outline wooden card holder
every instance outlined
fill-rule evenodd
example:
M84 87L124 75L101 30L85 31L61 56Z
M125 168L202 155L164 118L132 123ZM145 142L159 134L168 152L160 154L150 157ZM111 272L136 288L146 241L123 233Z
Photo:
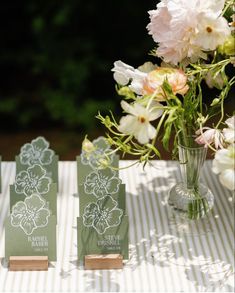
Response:
M10 256L9 261L9 271L47 271L48 269L48 256Z
M113 269L122 269L123 267L123 256L119 254L106 254L98 255L92 254L94 255L86 255L85 258L84 266L86 270L94 270Z

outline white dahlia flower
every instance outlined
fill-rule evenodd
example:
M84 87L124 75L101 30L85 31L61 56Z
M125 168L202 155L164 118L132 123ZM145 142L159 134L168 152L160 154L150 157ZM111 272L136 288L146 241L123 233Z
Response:
M177 64L188 57L193 63L199 58L207 59L205 51L211 50L215 50L219 45L223 44L226 39L231 33L228 23L225 18L220 15L224 6L224 0L162 0L157 6L156 10L149 11L150 18L150 22L147 27L149 33L153 38L155 42L159 45L156 52L158 56L163 58L165 62Z

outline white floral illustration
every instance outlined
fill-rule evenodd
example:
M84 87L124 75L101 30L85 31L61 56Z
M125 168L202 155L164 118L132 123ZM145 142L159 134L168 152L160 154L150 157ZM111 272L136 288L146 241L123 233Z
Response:
M21 149L20 155L20 161L22 165L27 165L31 166L35 164L46 165L47 165L51 164L53 156L54 156L54 151L50 149L49 148L49 143L43 137L39 137L35 139L30 143L26 143Z
M113 159L113 155L107 155L110 151L110 147L106 141L104 137L100 137L92 141L92 149L91 151L87 151L83 148L81 155L81 162L85 165L90 165L93 169L102 168L102 166L110 165L112 163Z
M84 226L88 227L92 227L96 230L98 234L104 234L107 229L118 226L121 222L121 218L123 214L123 210L117 208L118 203L109 196L107 196L101 199L99 199L95 204L94 202L87 205L84 210L83 218L83 222Z
M50 215L50 211L47 207L46 205L46 201L43 199L37 194L33 194L29 197L25 198L24 202L20 201L15 204L12 209L11 218L11 225L15 227L19 227L23 230L26 235L30 235L38 228L47 226L48 222L48 219Z
M49 190L51 182L50 178L46 176L46 170L44 169L39 165L35 165L31 167L29 167L26 171L22 171L17 174L15 184L14 183L15 188L15 192L19 194L24 194L27 196L29 196L34 193L42 194L46 194Z
M87 176L84 183L84 189L87 194L92 194L98 198L102 198L110 194L114 194L118 192L121 181L117 176L117 173L109 168L105 168L107 169L96 170L98 171L93 171L89 174Z

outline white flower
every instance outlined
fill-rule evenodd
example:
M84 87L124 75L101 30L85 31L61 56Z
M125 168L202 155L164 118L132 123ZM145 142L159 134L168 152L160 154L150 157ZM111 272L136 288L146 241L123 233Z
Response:
M114 73L114 78L117 83L123 86L124 86L130 83L129 88L138 95L142 95L143 89L143 84L148 72L149 72L155 68L157 67L150 62L147 62L141 66L137 69L133 68L135 67L130 66L119 60L114 63L114 67L111 71L115 72Z
M214 50L218 45L222 44L228 35L230 35L230 30L227 21L220 15L224 5L224 0L195 0L191 1L187 0L162 0L157 6L156 10L149 11L150 18L150 22L147 27L149 33L153 38L155 42L159 45L156 52L158 56L163 57L164 61L176 64L189 57L193 63L199 58L203 58L206 59L206 54L202 51L207 50Z
M215 50L218 46L219 45L224 43L226 39L230 34L230 30L227 22L225 18L221 17L217 18L205 17L199 22L197 27L198 33L197 33L193 42L195 45L200 47L204 50Z
M216 17L218 17L221 13L223 9L225 4L225 0L209 0L205 1L201 0L196 2L198 3L196 4L200 5L200 10L203 11L207 11L214 15Z
M232 144L226 149L222 149L217 151L215 155L215 159L213 160L212 169L214 173L219 174L219 179L221 183L222 184L227 188L231 190L235 190L235 148L234 144Z
M225 141L229 143L234 143L235 141L235 116L232 116L232 117L226 120L225 122L228 126L228 128L224 128L223 130L223 134L225 138Z
M224 138L221 132L221 130L207 127L203 127L203 128L196 131L197 136L198 135L201 134L194 140L199 144L204 144L206 148L209 145L214 144L216 149L220 148L224 148L223 143ZM202 130L207 130L203 132L202 131Z
M142 144L148 143L149 139L153 139L156 134L156 130L149 122L158 119L162 114L162 109L153 109L153 104L148 108L143 106L136 102L132 105L122 100L121 105L125 112L129 113L131 115L127 115L121 118L120 123L118 129L121 133L132 135ZM154 107L160 107L161 105L160 103L154 102Z
M123 86L128 84L134 71L134 68L119 60L115 62L114 63L114 67L111 71L115 72L114 73L114 78L116 82Z

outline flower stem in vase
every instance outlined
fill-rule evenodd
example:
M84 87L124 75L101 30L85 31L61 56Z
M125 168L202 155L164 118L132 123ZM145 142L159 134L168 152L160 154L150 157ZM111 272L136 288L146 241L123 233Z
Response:
M181 169L182 182L178 183L170 190L169 194L168 203L175 208L173 210L180 212L178 213L185 216L189 219L198 219L204 217L207 213L213 206L213 196L211 192L205 185L200 182L200 175L203 164L206 157L207 150L204 146L200 146L195 143L193 137L188 138L184 137L184 141L187 141L187 146L182 145L179 143L178 147L179 153L180 171Z

